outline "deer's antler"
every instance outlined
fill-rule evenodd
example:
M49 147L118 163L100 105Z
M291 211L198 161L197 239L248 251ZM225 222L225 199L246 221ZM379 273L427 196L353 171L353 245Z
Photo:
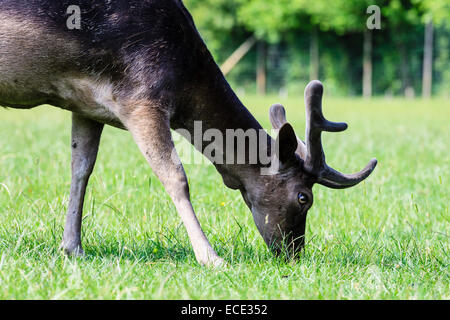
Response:
M318 176L318 183L331 188L346 188L351 187L359 183L368 177L377 165L377 159L371 160L367 166L360 172L350 175L343 174L329 167L326 163L321 140L321 135L323 131L332 132L338 132L345 131L348 127L346 123L336 123L326 120L322 112L322 108L323 86L321 82L317 81L313 81L308 84L305 90L306 122L306 142L307 152L305 162L305 166L306 170Z
M287 123L286 117L286 113L284 107L280 104L274 104L270 109L270 119L272 126L275 130L280 130L282 126L286 123ZM302 159L306 159L306 153L307 151L305 143L300 139L297 137L298 146L296 152Z
M357 173L349 175L341 173L328 166L326 163L321 140L321 135L323 131L330 132L340 132L345 131L348 127L346 123L337 123L326 120L322 112L323 84L319 81L313 81L308 84L305 90L306 122L306 143L297 138L298 142L297 154L304 160L304 166L306 171L317 176L317 183L321 184L328 187L338 189L348 188L356 185L368 177L377 165L377 159L371 160L367 166L361 171ZM270 111L270 117L272 124L275 129L279 129L286 121L285 111L282 105L273 105Z

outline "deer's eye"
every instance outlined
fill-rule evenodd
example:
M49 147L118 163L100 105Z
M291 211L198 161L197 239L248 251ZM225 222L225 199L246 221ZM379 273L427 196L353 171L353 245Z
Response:
M299 201L300 205L304 205L308 202L308 198L305 194L301 193L299 193L298 196L298 203Z

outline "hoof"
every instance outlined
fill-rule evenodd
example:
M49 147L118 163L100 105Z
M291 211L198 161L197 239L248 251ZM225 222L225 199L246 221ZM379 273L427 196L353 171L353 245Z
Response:
M226 261L218 256L210 256L210 257L198 261L201 265L212 268L221 268L228 267L228 265Z
M76 258L85 256L85 253L81 245L82 244L72 245L65 245L63 242L60 247L60 250L66 255L70 257L76 257Z
M219 257L217 257L211 264L210 266L214 268L228 268L229 266L227 262L223 259Z

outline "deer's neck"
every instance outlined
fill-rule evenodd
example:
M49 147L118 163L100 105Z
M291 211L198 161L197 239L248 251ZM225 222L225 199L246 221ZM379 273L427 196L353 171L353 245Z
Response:
M179 110L174 120L175 126L188 131L191 138L191 143L211 161L222 176L225 184L231 189L240 189L245 186L252 177L260 174L261 168L269 166L267 159L271 152L273 141L258 122L242 103L233 91L218 68L212 72L213 76L205 76L202 85L195 88L189 102ZM223 157L218 157L216 152L212 158L210 152L205 152L207 147L223 151ZM244 141L234 138L238 136L242 136L243 132L249 136ZM219 132L222 139L216 139ZM201 125L201 135L198 134ZM209 133L209 139L205 139Z

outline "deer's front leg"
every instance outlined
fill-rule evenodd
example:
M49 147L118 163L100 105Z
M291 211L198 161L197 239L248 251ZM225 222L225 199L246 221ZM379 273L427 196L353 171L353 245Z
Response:
M87 184L94 167L97 156L100 139L104 125L94 121L75 114L72 115L72 161L71 163L72 175L70 195L65 228L61 247L67 254L78 256L84 254L81 243L81 231L82 215L84 200Z
M189 187L187 179L181 162L176 154L170 130L170 124L169 117L162 111L156 108L146 107L138 107L122 119L128 129L132 134L141 151L145 156L153 170L160 180L173 201L178 212L185 226L193 248L197 260L201 265L216 266L223 265L224 261L218 256L210 244L201 228L190 201Z

